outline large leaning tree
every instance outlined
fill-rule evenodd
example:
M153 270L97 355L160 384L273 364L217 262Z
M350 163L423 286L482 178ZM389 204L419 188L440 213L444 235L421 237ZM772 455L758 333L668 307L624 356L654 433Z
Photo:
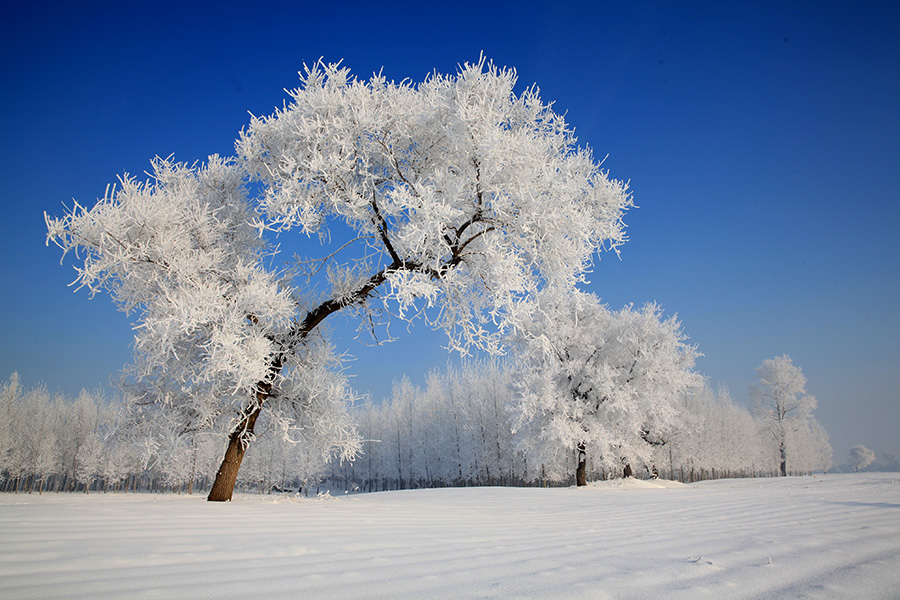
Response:
M610 310L593 294L549 287L539 292L532 306L531 317L520 329L520 356L527 368L522 383L522 392L514 408L514 427L520 434L521 446L532 467L543 464L553 478L564 478L565 458L574 454L576 486L587 485L587 459L590 452L594 461L629 471L632 464L650 465L653 446L661 442L661 435L674 425L678 414L678 402L686 392L701 385L704 379L694 371L695 360L700 355L695 346L689 345L676 317L665 317L657 304L649 303L639 309L629 306L617 311Z
M419 320L448 332L450 348L498 351L505 332L518 326L521 301L547 285L570 286L581 279L599 251L625 242L623 214L632 204L626 184L608 178L588 148L578 147L572 130L533 87L515 94L516 71L498 68L482 59L450 76L433 74L420 83L390 81L379 75L360 81L339 65L319 62L301 72L301 86L290 93L290 102L269 117L253 118L237 140L235 158L211 157L206 164L191 167L156 158L150 179L141 182L126 176L91 209L76 206L60 219L47 217L48 238L78 257L78 283L94 292L107 290L121 309L136 314L133 377L148 391L144 400L178 413L187 430L216 427L228 433L227 448L208 499L230 500L241 461L262 413L287 436L323 442L352 455L359 444L342 400L350 395L336 356L319 331L326 317L348 308L356 312L362 329L391 319ZM298 258L292 268L276 269L274 238L291 229L317 242L315 252Z

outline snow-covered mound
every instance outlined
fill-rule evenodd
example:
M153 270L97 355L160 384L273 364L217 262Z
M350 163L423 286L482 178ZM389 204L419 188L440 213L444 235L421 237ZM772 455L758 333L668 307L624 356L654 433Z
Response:
M197 496L88 494L0 495L0 596L3 600L70 598L314 599L481 598L664 598L668 599L735 598L897 599L900 594L900 475L860 474L795 478L726 480L687 485L632 480L599 483L587 488L480 488L425 490L356 495L325 501L284 496L239 496L230 504L211 504Z
M662 479L644 480L637 479L632 477L621 479L616 479L605 481L599 481L588 484L587 488L614 489L664 489L685 486L681 482Z

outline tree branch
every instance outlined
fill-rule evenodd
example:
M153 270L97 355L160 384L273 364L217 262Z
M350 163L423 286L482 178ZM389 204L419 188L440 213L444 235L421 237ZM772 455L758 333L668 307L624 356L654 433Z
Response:
M388 236L388 226L379 209L377 203L374 188L373 191L373 196L370 203L372 207L375 218L376 229L378 229L380 237L392 260L395 264L399 264L402 262L394 248L393 245Z

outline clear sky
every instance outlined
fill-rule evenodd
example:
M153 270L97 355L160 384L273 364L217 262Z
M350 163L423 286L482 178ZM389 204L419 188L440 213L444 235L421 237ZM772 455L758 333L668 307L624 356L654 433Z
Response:
M156 154L192 163L213 153L232 154L235 137L252 114L268 114L282 104L304 62L341 60L363 79L383 68L387 78L421 80L431 71L455 72L458 63L477 60L481 52L498 64L517 68L521 88L534 83L575 128L580 142L591 146L614 178L630 180L637 206L627 217L630 238L619 258L605 255L592 274L590 288L613 308L654 300L681 318L686 331L704 354L697 367L714 383L726 385L742 401L761 361L787 352L808 376L808 390L820 399L816 415L830 433L837 463L844 462L850 445L865 444L877 452L900 452L900 34L900 4L893 2L486 2L429 3L295 2L280 3L219 2L5 3L0 10L0 54L5 68L0 85L0 378L17 370L27 386L40 382L68 394L108 384L130 357L131 321L104 296L92 299L65 286L75 278L71 260L61 265L59 249L45 246L44 210L59 217L73 199L90 206L121 173L142 174ZM380 398L403 373L422 383L424 371L447 364L441 335L419 329L386 347L370 349L343 338L338 343L358 358L348 366L358 389Z

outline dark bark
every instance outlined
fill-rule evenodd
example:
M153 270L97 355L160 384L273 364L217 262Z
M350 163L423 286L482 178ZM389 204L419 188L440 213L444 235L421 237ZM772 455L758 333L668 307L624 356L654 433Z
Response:
M255 406L244 417L235 429L231 432L225 454L208 497L208 501L230 501L242 460L252 436L255 423L272 391L272 384L268 382L260 382L257 386ZM386 280L387 274L391 269L396 269L398 265L394 264L376 273L354 293L342 299L328 299L308 313L292 334L297 341L290 345L284 345L280 354L274 355L269 369L271 374L270 380L274 380L283 368L286 354L290 352L296 343L302 343L326 317L349 305L363 301L382 283Z
M372 204L375 223L385 247L392 259L391 264L374 273L354 292L343 297L328 299L307 313L304 319L296 325L288 339L295 340L282 346L281 352L273 357L270 372L272 376L268 382L259 382L255 407L241 422L231 434L222 463L218 471L209 496L208 501L230 501L239 469L257 418L271 392L271 383L280 372L284 365L285 356L310 335L322 321L330 315L348 306L364 302L387 278L392 271L423 272L436 279L440 279L445 272L456 267L463 262L463 252L472 241L495 228L489 227L475 233L465 240L462 235L472 225L483 221L480 210L453 232L456 240L449 240L450 255L436 272L416 262L400 259L391 242L387 224L373 199Z
M576 480L576 486L584 486L587 484L586 477L586 447L584 443L580 442L577 447L577 457Z
M780 452L780 476L787 476L786 463L786 447L783 441L782 441L779 448Z
M261 382L257 385L256 404L231 433L225 454L208 497L208 501L230 501L243 457L253 433L255 423L267 399L271 393L272 384L268 382ZM283 345L281 353L274 355L269 369L271 374L270 381L274 380L283 368L286 354L290 352L296 344L307 338L326 317L349 305L363 301L385 280L389 271L398 265L393 265L376 273L351 296L340 299L329 299L308 313L292 334L297 341L289 345Z
M269 395L261 390L257 392L256 405L244 418L235 430L231 433L224 457L216 476L207 500L212 501L228 501L232 499L233 492L240 466L247 448L249 440L252 436L256 421L262 409L265 400Z

